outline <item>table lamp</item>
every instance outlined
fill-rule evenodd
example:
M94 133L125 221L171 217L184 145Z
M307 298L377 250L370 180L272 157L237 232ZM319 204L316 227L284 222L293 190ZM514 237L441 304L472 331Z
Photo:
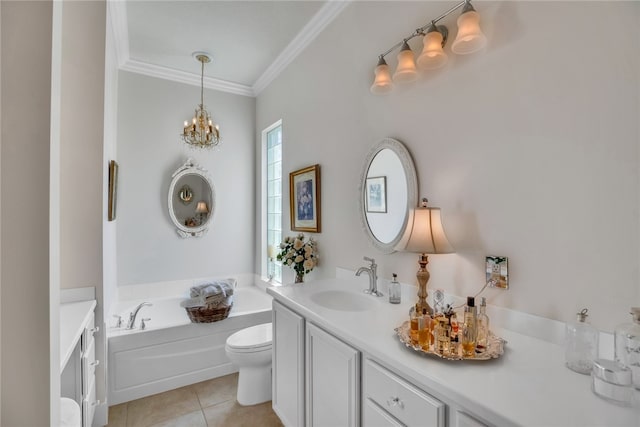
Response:
M200 224L204 223L204 219L205 215L209 213L209 210L206 202L204 201L199 201L196 208L196 212L199 216Z
M428 314L433 314L433 310L426 301L428 295L427 290L427 283L431 275L426 268L428 261L428 254L442 254L455 252L448 240L445 234L441 219L441 213L440 208L427 207L427 199L423 197L421 207L410 210L406 229L402 238L396 246L395 250L420 253L419 263L420 267L416 275L419 287L418 294L418 300L416 308L420 314L425 307Z

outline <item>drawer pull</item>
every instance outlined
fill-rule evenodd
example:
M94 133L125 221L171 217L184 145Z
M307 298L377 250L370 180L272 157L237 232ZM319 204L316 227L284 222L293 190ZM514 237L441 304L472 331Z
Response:
M400 399L399 397L391 397L391 398L387 400L387 405L391 407L397 406L401 409L404 409L404 404Z
M92 362L91 361L90 366L94 366L94 367L99 365L100 361L98 360L96 360Z

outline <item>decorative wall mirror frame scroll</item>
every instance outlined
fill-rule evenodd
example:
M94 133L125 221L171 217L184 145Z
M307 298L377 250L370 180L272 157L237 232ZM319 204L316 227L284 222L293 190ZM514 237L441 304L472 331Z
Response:
M215 206L215 197L214 188L206 170L202 168L190 158L173 173L168 193L168 206L169 214L179 236L183 238L194 237L200 237L206 234L210 223L212 219ZM185 186L190 190L189 202L185 204ZM196 203L191 203L192 199Z
M416 169L411 155L402 143L392 138L383 138L370 151L366 157L363 165L359 187L359 199L362 227L374 246L383 253L391 253L395 251L394 247L400 240L406 227L409 209L417 206L418 194L418 189ZM380 207L384 203L384 208L371 209L372 206ZM379 184L384 181L384 185Z

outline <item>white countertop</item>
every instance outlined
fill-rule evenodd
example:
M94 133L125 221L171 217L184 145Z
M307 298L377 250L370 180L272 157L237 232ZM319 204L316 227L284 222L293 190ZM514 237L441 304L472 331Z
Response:
M63 371L81 336L84 329L88 323L93 312L96 306L96 300L60 304L60 371Z
M504 329L492 329L494 333L507 341L504 354L500 358L487 361L449 361L430 355L422 354L406 347L399 340L393 329L408 319L408 310L415 302L415 298L403 298L403 304L390 305L387 297L375 298L374 309L363 311L343 311L330 309L313 302L312 295L318 291L338 289L361 294L363 282L355 280L325 279L306 283L267 288L268 292L277 300L311 321L381 362L417 386L432 390L435 396L456 402L462 407L495 425L554 426L640 426L640 409L619 407L595 396L590 389L591 377L572 372L564 366L564 349L559 345Z

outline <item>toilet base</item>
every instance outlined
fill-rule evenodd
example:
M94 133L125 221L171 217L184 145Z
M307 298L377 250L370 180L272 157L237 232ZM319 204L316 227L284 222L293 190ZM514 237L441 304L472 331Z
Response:
M237 395L237 400L240 405L247 406L266 402L272 400L272 383L271 364L266 366L252 367L251 366L240 368L239 373Z

